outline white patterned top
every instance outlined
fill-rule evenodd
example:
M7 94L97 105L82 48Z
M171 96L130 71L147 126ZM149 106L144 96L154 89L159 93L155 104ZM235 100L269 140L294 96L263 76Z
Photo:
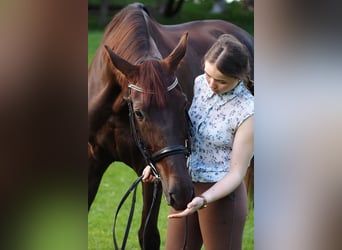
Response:
M247 90L242 81L231 91L219 95L214 93L210 88L204 74L195 78L194 93L194 97L189 111L189 115L193 126L192 153L189 159L189 169L193 182L199 182L210 183L219 181L229 170L233 143L236 130L245 119L254 114L254 96Z

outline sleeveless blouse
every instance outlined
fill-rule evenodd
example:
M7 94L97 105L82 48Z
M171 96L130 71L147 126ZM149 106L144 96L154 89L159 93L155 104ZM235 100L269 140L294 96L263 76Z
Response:
M232 149L235 133L238 128L244 120L254 114L254 97L243 84L242 81L233 89L223 94L215 94L210 88L204 74L196 77L194 87L194 97L189 112L190 119L192 123L192 152L188 162L190 174L194 182L199 182L210 183L219 181L229 171Z

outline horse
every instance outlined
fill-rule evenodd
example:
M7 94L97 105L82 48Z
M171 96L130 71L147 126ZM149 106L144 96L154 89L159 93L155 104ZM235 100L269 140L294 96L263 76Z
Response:
M156 202L151 211L148 226L144 227L153 198L153 183L142 183L143 205L141 223L138 235L140 244L143 249L160 249L160 238L157 222L161 198L163 192L168 204L178 210L183 210L194 195L193 185L186 166L189 150L186 145L189 138L189 124L187 112L193 96L193 86L194 78L203 72L201 61L205 53L221 34L227 33L235 36L247 47L250 53L251 68L253 69L254 42L251 35L237 26L223 20L208 20L196 21L175 25L162 25L157 23L142 4L136 3L127 6L117 13L106 27L103 38L90 65L88 73L88 126L89 130L88 143L88 210L90 208L98 189L102 176L111 163L117 161L124 162L140 176L147 163L153 166L152 170L160 179L155 198ZM253 70L251 76L253 80Z

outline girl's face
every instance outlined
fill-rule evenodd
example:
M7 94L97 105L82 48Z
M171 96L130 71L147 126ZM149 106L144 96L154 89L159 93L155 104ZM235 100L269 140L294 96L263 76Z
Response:
M227 76L223 74L216 68L215 64L205 61L204 68L205 76L209 86L214 93L217 94L222 94L227 92L235 88L239 82L240 80L234 77Z

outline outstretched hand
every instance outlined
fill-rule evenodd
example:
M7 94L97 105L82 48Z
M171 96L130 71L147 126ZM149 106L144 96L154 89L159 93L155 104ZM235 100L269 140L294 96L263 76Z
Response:
M200 197L194 197L192 201L189 203L188 204L186 209L178 213L171 214L167 217L170 218L179 218L184 217L191 214L195 212L203 206L204 202L204 200Z

